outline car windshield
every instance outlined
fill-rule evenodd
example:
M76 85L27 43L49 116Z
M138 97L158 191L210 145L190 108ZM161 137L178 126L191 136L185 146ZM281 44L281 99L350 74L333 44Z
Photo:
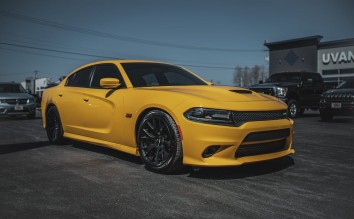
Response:
M301 74L299 73L277 73L279 74L274 74L270 76L270 78L265 82L300 82L301 78Z
M205 82L189 72L179 67L165 64L153 63L123 63L122 65L133 86L136 87L164 86L175 86L198 85L207 85Z
M346 80L348 81L344 81L337 86L337 89L343 89L354 88L354 80Z
M0 84L0 93L26 93L26 90L19 84Z

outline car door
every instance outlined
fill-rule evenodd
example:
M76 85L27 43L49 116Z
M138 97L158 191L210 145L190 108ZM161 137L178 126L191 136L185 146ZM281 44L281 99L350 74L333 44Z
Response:
M56 104L59 110L60 115L62 122L63 127L66 132L74 134L83 135L82 129L83 131L86 127L87 111L87 103L85 102L86 94L89 89L92 71L93 71L93 67L91 66L79 70L69 76L66 80L64 87L58 91L56 99Z
M313 90L313 80L310 73L302 73L301 81L301 85L299 89L300 95L300 105L303 106L307 106L311 105L312 100L314 91Z
M92 74L92 80L91 78L90 88L85 91L84 102L86 104L84 116L85 121L81 123L85 125L82 129L82 135L106 141L119 143L120 136L122 132L117 131L117 129L124 128L123 123L123 118L125 118L123 114L123 107L124 95L126 91L126 85L117 67L113 64L101 64L96 66ZM100 86L100 80L103 78L118 78L121 84L117 89L105 89Z

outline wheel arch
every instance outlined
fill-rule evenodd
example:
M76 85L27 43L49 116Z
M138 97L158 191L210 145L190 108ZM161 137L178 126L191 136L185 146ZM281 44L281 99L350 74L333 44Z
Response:
M137 148L139 147L138 144L137 137L139 126L141 122L145 116L146 115L150 112L154 110L159 110L169 115L174 121L177 126L178 127L179 127L178 122L178 120L174 114L170 111L169 110L158 107L148 107L141 112L137 118L135 125L134 132L134 136ZM180 137L182 136L181 133L179 133Z

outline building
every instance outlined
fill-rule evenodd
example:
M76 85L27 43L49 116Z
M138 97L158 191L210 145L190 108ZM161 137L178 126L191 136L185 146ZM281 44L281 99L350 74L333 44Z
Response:
M39 96L40 97L42 96L43 92L48 85L52 84L52 82L51 78L45 78L35 79L34 81L33 77L29 77L28 79L27 77L25 82L21 82L21 85L27 90L31 92L31 94L35 94Z
M326 84L330 86L334 86L341 82L344 78L354 78L354 38L341 40L322 42L321 41L323 37L319 35L275 42L267 42L264 44L269 50L269 71L270 75L275 73L284 72L296 71L317 72L321 74Z

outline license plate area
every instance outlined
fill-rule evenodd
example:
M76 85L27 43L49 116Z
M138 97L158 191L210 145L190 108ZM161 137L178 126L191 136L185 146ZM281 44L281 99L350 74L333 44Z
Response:
M340 109L341 107L341 103L331 103L331 108L336 109Z
M23 106L21 105L15 105L14 110L17 111L23 111Z

